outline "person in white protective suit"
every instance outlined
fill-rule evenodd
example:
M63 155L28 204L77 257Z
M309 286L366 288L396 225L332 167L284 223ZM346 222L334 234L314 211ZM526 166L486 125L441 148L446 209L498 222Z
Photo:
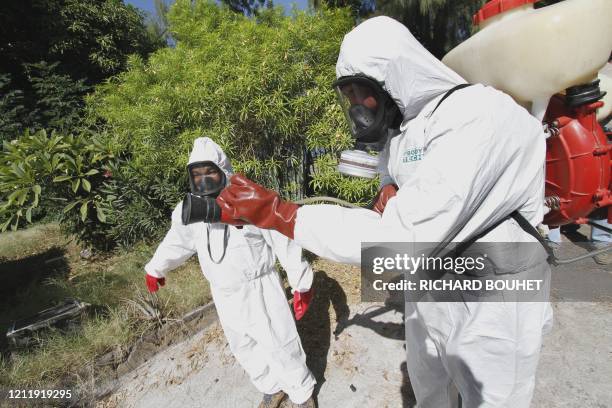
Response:
M318 255L335 261L360 265L361 242L465 242L471 239L493 242L538 242L509 215L517 211L533 227L543 220L545 138L541 124L507 95L493 88L477 84L467 86L462 78L430 54L403 25L388 17L376 17L362 23L344 37L336 67L337 80L334 85L339 92L356 141L371 148L382 149L379 167L383 186L375 211L327 205L300 206L280 199L277 193L266 189L239 175L233 176L231 184L216 200L228 217L249 222L262 228L274 229L292 238L302 247ZM528 407L532 396L542 337L551 325L552 313L548 302L508 302L448 303L428 302L406 303L407 368L419 407L449 407L457 404L457 390L464 407ZM512 266L549 276L550 270L544 249L538 248L538 257L512 259ZM396 194L391 182L399 187Z
M314 407L312 396L315 380L306 365L306 358L275 264L276 256L287 273L288 280L295 292L294 299L297 319L305 312L304 296L309 295L314 273L309 264L302 257L302 249L286 237L275 231L260 229L251 225L237 227L224 224L210 214L201 214L202 209L218 214L213 205L207 207L206 203L216 205L214 199L232 174L230 162L219 146L209 138L197 138L189 159L191 193L173 210L171 228L157 249L152 259L145 266L147 286L151 292L158 290L158 285L164 285L166 273L182 264L193 255L197 253L202 272L208 280L220 322L230 347L237 360L247 372L256 388L265 395L260 407L271 408L278 407L288 394L292 407ZM302 303L302 311L298 310L296 303Z

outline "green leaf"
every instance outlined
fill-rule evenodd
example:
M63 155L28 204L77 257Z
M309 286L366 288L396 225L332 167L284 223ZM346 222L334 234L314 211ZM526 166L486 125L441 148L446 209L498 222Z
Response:
M86 175L84 176L89 176L94 175L99 173L99 170L96 169L92 169L90 170L84 174Z
M30 223L32 222L31 218L32 212L32 207L31 207L27 209L26 214L26 221L27 219L28 223Z
M100 222L105 223L106 221L106 216L101 208L97 207L96 209L97 217Z
M82 181L83 188L85 191L90 192L91 190L91 186L90 182L86 179L83 178Z
M15 163L14 162L11 166L11 168L14 174L21 178L24 177L25 173L25 172L23 169L21 164L19 165L18 165Z
M23 192L21 191L23 190L19 189L14 191L8 196L8 204L10 204L16 201L21 193Z
M8 197L7 205L8 204L9 205L15 202L19 205L22 205L25 201L28 195L28 189L20 189L13 191Z
M72 190L75 194L76 193L80 185L80 179L77 178L72 181Z
M81 200L77 200L77 201L72 202L65 206L62 211L64 213L66 213L72 209L81 202Z
M88 209L88 205L90 201L85 201L81 206L80 211L81 217L81 221L85 222L87 215Z
M8 220L3 223L2 223L1 227L1 231L4 232L8 229L8 227L12 220L12 218L11 216Z
M69 175L64 175L62 176L58 176L53 179L53 182L60 182L72 179L74 177Z

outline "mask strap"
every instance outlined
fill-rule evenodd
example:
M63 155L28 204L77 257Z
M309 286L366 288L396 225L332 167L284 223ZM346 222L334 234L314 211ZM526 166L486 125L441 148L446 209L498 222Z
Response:
M218 260L214 260L212 254L211 255L210 240L210 224L207 223L207 248L210 259L216 264L220 264L223 260L225 256L229 237L229 231L228 226L226 223L224 226L224 234L223 253L220 259Z

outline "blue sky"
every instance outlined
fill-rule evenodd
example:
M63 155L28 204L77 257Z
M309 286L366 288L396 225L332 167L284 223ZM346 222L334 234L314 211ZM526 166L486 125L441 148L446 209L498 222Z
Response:
M153 0L124 0L125 3L130 4L143 10L144 10L154 16L155 16L155 9ZM273 0L275 5L282 5L287 11L291 9L291 4L294 3L298 6L298 8L302 9L307 8L308 0ZM174 0L166 0L167 3L172 3Z

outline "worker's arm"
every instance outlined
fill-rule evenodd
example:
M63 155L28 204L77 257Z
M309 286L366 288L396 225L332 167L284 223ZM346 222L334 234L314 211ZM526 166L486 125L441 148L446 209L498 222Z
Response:
M240 175L233 176L231 185L222 192L216 201L235 218L239 218L265 229L274 229L293 239L302 247L320 256L339 262L360 264L361 242L423 242L446 243L452 240L461 241L485 230L525 204L527 200L537 200L538 189L533 184L540 186L543 172L545 146L540 123L500 92L481 89L478 100L470 99L471 104L444 104L439 111L447 110L442 121L439 113L427 122L425 133L424 159L402 170L408 174L396 196L389 199L382 216L366 209L348 209L330 205L302 206L282 200L278 194L255 183Z
M469 120L461 120L432 127L429 131L434 133L425 149L424 159L417 166L409 179L399 189L396 196L388 201L382 217L371 211L350 209L329 205L303 206L297 210L293 239L302 247L320 256L343 263L360 264L361 242L443 242L453 240L475 213L504 172L508 171L508 163L516 158L520 148L511 140L495 141L494 132L488 117ZM487 219L472 220L469 230L473 232L482 231L520 206L522 197L511 192L518 190L508 187L508 194L504 202L497 203ZM457 240L467 239L464 232Z
M196 252L195 243L189 227L182 224L181 215L182 204L179 204L174 210L172 214L172 222L171 227L163 240L160 244L151 260L146 264L145 269L148 275L158 278L164 278L167 272L180 266Z
M262 235L267 243L272 249L287 274L287 278L293 291L306 292L312 287L313 273L311 266L302 256L302 248L297 245L294 241L274 230L265 230L261 229Z

